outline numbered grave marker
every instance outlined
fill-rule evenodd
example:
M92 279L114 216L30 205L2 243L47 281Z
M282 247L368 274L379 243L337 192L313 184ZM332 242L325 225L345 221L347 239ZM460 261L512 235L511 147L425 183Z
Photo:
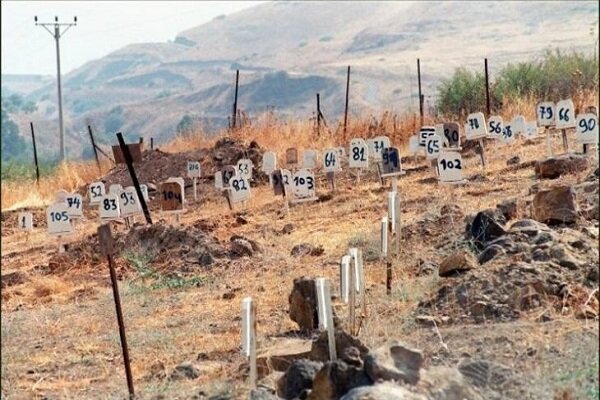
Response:
M330 358L330 362L336 360L336 351L334 330L332 309L331 304L330 285L328 280L324 278L317 278L315 282L317 297L318 321L320 330L326 330L328 334L328 346Z
M47 221L48 233L51 235L59 235L71 233L72 229L71 220L68 214L68 207L66 203L55 203L57 204L50 205L47 209Z
M443 123L443 136L448 147L453 148L460 148L461 144L460 137L460 127L458 123L455 122Z
M83 200L81 195L77 194L68 194L65 199L68 207L68 213L71 219L82 218L83 216Z
M146 184L141 184L140 187L140 189L142 193L142 195L145 201L147 202L149 201L148 188Z
M387 219L389 223L389 228L392 233L397 233L400 229L400 217L401 219L400 210L400 198L398 192L394 191L390 191L392 192L388 192L388 214Z
M118 184L111 184L109 187L108 192L109 194L113 194L118 195L123 191L123 189L122 185Z
M377 162L382 161L383 149L390 147L390 139L386 136L378 136L373 138L367 139L367 143L369 151L369 155L373 160Z
M285 190L283 182L283 178L281 170L276 170L272 172L271 173L271 177L270 181L271 181L274 192L274 195L285 195Z
M381 176L384 177L403 175L405 173L402 171L400 154L398 149L394 147L388 147L384 149L382 156L382 168L383 172Z
M515 134L513 130L512 124L505 124L502 129L502 133L500 137L501 141L506 144L510 144L514 142L515 138Z
M242 355L249 359L250 369L249 377L250 389L255 389L256 387L257 376L256 353L256 310L255 305L251 297L243 298L241 314L242 326Z
M234 176L230 181L229 196L231 203L236 203L245 201L249 199L251 194L249 180L243 177L239 176Z
M286 164L289 166L296 165L298 162L298 153L296 148L288 148L286 151Z
M121 218L119 203L119 195L113 193L109 193L104 196L99 204L99 215L101 220L115 220Z
M419 137L414 135L410 137L409 142L409 151L411 155L415 155L418 152L420 147L419 138Z
M316 150L308 149L307 149L303 151L303 159L302 166L303 168L312 169L317 168L318 160L318 154Z
M364 277L363 258L361 249L357 248L349 248L349 254L351 258L352 262L352 267L354 268L354 272L355 282L354 286L357 293L362 293L362 290L364 290Z
M538 126L543 127L553 126L555 123L555 104L552 102L542 102L538 104L536 109L537 123Z
M290 197L293 193L293 187L294 189L293 180L293 175L290 170L285 169L281 169L282 179L282 180L284 187L285 195Z
M590 112L585 114L579 114L577 117L577 140L582 144L597 144L599 139L598 117Z
M381 254L381 257L384 258L388 256L388 218L384 216L381 220L381 230L380 234L381 240L381 246L380 250Z
M340 296L344 304L348 304L349 298L350 276L350 269L351 257L348 255L344 255L341 260L340 265Z
M247 180L252 180L253 165L252 161L249 159L240 159L237 163L237 174L238 176Z
M556 106L556 120L555 125L557 129L577 128L576 127L575 108L571 99L559 101Z
M349 165L350 168L368 168L368 158L369 154L368 151L368 147L364 139L356 138L351 140L350 144Z
M65 190L62 189L58 191L57 192L55 195L55 201L58 202L66 202L67 196L71 195Z
M237 170L236 167L232 166L225 166L222 171L222 176L221 180L222 184L222 188L228 188L230 185L230 180L237 174Z
M163 212L170 213L179 213L184 211L184 191L183 186L181 182L175 181L168 181L162 183L160 187L160 194L161 208Z
M223 171L216 171L214 175L215 188L219 190L220 190L224 189L223 180Z
M331 148L333 149L328 149L324 152L323 157L323 166L325 172L334 172L341 171L341 157L339 153L339 148Z
M440 175L439 179L441 183L457 184L461 183L465 183L462 173L463 166L462 161L461 154L457 152L447 151L443 151L438 158L438 166Z
M429 126L424 126L420 129L419 134L419 144L421 147L425 147L426 145L427 138L432 135L435 134L435 127Z
M437 159L443 146L443 138L435 133L427 139L426 146L426 153L427 159L432 160Z
M24 231L29 232L33 230L33 214L30 212L22 212L18 214L18 225L20 230Z
M488 137L500 140L502 139L502 131L504 126L502 117L498 116L492 116L489 118L488 125Z
M536 121L527 121L525 125L524 137L528 140L530 140L535 139L538 135L538 127Z
M525 136L526 122L525 118L521 115L516 115L513 119L511 123L513 135L514 136L521 134L521 135Z
M106 194L104 182L95 182L91 184L90 184L88 188L88 192L90 203L91 205L97 204L100 202L102 197Z
M187 164L187 177L190 178L200 178L201 176L201 167L200 162L196 161L188 161Z
M263 155L261 170L266 174L270 174L277 169L277 156L275 152L265 152Z
M121 213L121 217L124 218L130 217L141 213L142 211L141 205L138 199L137 193L135 187L131 186L125 188L119 195L119 205Z
M312 171L308 169L301 169L294 174L293 181L293 192L295 200L316 200L316 181L314 175Z
M483 138L488 135L487 128L484 115L482 112L478 112L469 114L467 118L466 129L466 140L475 140Z

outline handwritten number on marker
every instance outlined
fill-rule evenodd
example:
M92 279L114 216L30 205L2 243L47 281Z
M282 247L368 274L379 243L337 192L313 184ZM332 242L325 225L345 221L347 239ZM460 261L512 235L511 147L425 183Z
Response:
M591 131L595 129L596 125L596 120L592 118L586 120L585 118L579 121L579 126L581 129L581 133L583 134L589 131Z
M103 202L103 206L104 210L108 211L111 210L115 210L117 209L117 205L115 199L104 199Z
M448 161L444 159L442 159L440 163L441 163L444 170L449 169L462 169L461 162L461 160L457 159L453 160L455 161L450 160Z
M569 109L561 108L559 111L559 118L561 121L565 121L568 122L569 120Z
M438 140L430 140L426 143L428 144L427 149L428 153L431 154L435 153L439 151L439 145Z
M22 221L22 228L26 228L26 218L27 217L23 216Z
M472 119L474 118L470 119L469 120L470 128L473 129L478 129L479 127L479 121L476 119Z
M500 134L501 132L501 124L496 122L492 120L490 122L489 120L490 130L491 132L496 134Z
M540 106L540 109L541 119L552 119L553 117L552 107L550 107Z
M68 197L70 198L67 198L68 207L70 208L74 207L76 208L80 208L81 204L80 199L77 197L72 197L74 198Z
M122 192L120 195L121 199L125 200L124 201L124 205L126 206L130 204L135 204L135 201L132 193Z
M91 192L94 198L102 196L101 195L101 188L98 184L98 186L91 186Z
M365 156L365 149L363 148L354 147L352 148L353 154L353 160L358 161L366 161Z
M239 180L234 179L232 182L232 184L233 188L237 191L247 190L247 188L244 180L243 179L239 179Z
M50 213L52 221L53 222L67 221L70 219L69 218L66 211L61 211L63 212L52 212Z
M510 125L506 125L502 131L502 134L504 138L509 139L512 137L512 129Z
M457 131L455 130L450 133L450 130L448 129L444 129L444 134L446 138L449 142L456 143L457 143L459 139L459 135Z
M327 152L325 158L325 167L330 167L334 165L335 165L336 160L334 152Z

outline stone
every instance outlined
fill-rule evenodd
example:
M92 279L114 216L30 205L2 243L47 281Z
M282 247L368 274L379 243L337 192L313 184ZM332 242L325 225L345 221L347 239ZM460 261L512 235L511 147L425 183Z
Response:
M363 369L355 366L349 365L343 361L338 359L338 360L327 362L316 375L313 382L313 388L307 400L325 400L338 399L354 388L373 384L372 380L368 377Z
M314 246L310 244L306 243L303 243L296 245L292 248L291 253L292 257L300 257L309 255L312 256L319 256L323 254L324 250L322 246Z
M497 244L492 244L484 249L480 254L478 258L478 261L481 265L498 257L507 253L504 248Z
M513 379L513 373L510 368L487 360L471 359L464 359L458 364L458 369L463 376L473 385L479 387L489 387L495 390L500 390Z
M192 379L196 379L200 377L200 370L195 363L189 362L187 361L182 363L175 367L175 368L171 374L170 379L173 380Z
M478 213L468 227L468 232L477 245L482 246L490 241L498 238L506 234L503 225L506 221L503 215L498 210L485 210Z
M271 390L264 388L260 388L256 389L253 389L250 393L249 400L277 400L278 398Z
M302 277L294 279L292 292L289 296L289 315L292 320L298 324L301 330L311 331L318 326L318 321L317 298L314 279L305 277Z
M427 400L427 397L420 394L411 392L400 386L399 386L385 382L384 383L367 386L363 386L353 389L343 396L342 395L341 400Z
M507 199L496 205L497 208L502 214L507 221L514 219L518 217L518 203L517 199Z
M520 163L520 157L517 155L508 159L506 163L507 166L516 165Z
M560 245L555 245L550 248L549 253L550 257L554 258L560 266L573 270L577 269L581 265L575 258L564 246Z
M302 393L312 389L314 378L318 371L323 367L323 363L305 359L293 361L288 369L278 382L277 395L284 399L295 399L300 397Z
M293 224L289 223L288 223L284 225L281 231L281 234L285 235L289 234L294 231L295 228Z
M430 275L436 272L439 268L438 264L432 261L425 261L419 260L419 263L417 272L417 276L421 276Z
M549 261L551 258L548 251L544 249L539 248L535 248L532 253L531 256L534 261L545 262L545 261Z
M532 214L534 219L538 221L543 222L549 225L567 224L576 222L577 215L576 198L575 192L571 186L559 186L551 189L538 192L533 199L532 208Z
M336 329L335 333L336 353L339 356L343 356L348 348L352 348L357 349L360 355L360 359L364 360L369 351L369 349L357 338L340 329ZM329 361L329 352L327 332L323 330L320 334L317 339L313 341L310 353L310 359L318 361Z
M25 273L18 271L9 273L3 274L0 279L2 289L13 286L19 285L24 283L28 281L27 275Z
M425 395L428 400L484 400L483 396L476 391L457 369L447 367L439 366L423 371L421 378L417 387L417 391Z
M249 256L249 257L253 256L254 252L252 245L249 241L241 238L237 238L232 240L230 244L231 248L231 252L233 256L241 257L245 256Z
M369 378L375 382L380 381L394 381L415 384L419 381L421 368L424 360L422 354L419 350L413 349L401 343L397 342L390 346L386 346L373 352L369 353L365 359L365 371Z
M345 348L341 356L341 359L349 365L353 365L358 367L362 367L363 365L363 361L361 358L361 354L359 350L355 347L352 346Z
M466 271L475 268L475 261L473 257L470 253L465 250L459 250L446 257L441 263L438 271L438 275L442 277L447 277L452 275L458 272Z
M589 166L589 162L586 156L573 154L566 154L548 158L547 159L536 162L534 169L537 179L555 179L566 174L574 174L578 172L586 170Z
M212 254L208 253L204 253L200 255L199 260L200 265L205 266L209 266L213 264L214 260Z
M242 215L238 215L236 218L236 223L239 225L244 225L248 224L248 221L246 217Z
M312 341L307 339L287 337L281 338L271 338L268 342L262 343L259 349L257 349L257 367L259 376L272 374L274 372L283 372L287 371L293 361L301 359L305 359L309 358Z

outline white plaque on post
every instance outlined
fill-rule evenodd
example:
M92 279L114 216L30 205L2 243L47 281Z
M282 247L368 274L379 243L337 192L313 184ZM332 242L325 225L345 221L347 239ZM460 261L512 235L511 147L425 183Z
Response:
M364 139L356 138L351 140L350 144L349 165L350 168L360 168L364 169L368 168L368 158L369 154L368 151L368 147Z

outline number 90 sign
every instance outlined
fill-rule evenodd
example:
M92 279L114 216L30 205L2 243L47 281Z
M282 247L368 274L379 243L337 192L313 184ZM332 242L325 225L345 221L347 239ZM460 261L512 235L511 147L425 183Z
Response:
M598 144L599 135L598 120L597 116L591 113L585 114L579 114L577 117L577 139L580 143L585 144Z

